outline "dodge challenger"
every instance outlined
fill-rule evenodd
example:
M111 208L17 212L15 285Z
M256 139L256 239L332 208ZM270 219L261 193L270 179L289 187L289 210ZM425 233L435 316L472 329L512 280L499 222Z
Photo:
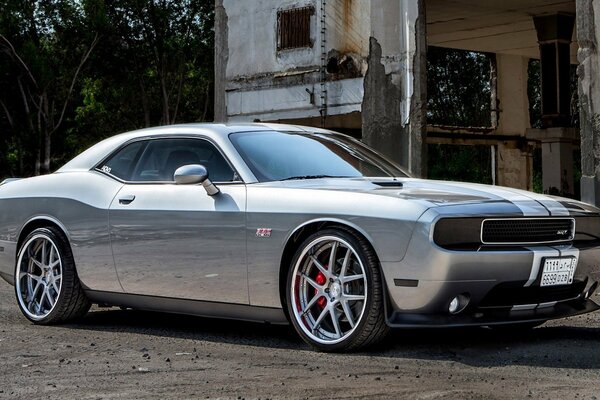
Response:
M382 340L391 328L482 326L493 328L530 328L550 320L598 310L593 298L600 278L600 209L582 202L503 187L413 178L399 166L353 138L327 130L298 126L256 123L252 124L189 124L139 130L111 137L83 152L54 173L26 179L6 179L0 186L0 276L14 286L18 306L25 317L36 324L56 324L81 317L95 304L205 316L292 324L302 339L321 351L345 351L362 348Z

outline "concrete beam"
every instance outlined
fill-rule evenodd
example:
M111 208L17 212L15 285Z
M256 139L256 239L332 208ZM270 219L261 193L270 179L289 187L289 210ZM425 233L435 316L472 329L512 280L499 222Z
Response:
M415 176L426 176L426 84L426 24L424 0L371 0L371 29L369 45L368 67L364 80L364 95L362 105L363 140L407 168Z
M576 0L576 19L579 45L578 58L580 64L578 68L579 84L580 125L582 166L581 195L583 201L600 206L600 56L598 52L598 45L600 37L600 28L596 23L596 16L600 16L600 0Z

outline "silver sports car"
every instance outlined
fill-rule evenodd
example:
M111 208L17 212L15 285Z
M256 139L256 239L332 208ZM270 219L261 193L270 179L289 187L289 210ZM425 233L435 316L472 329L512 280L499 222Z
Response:
M0 276L15 286L17 303L25 317L38 324L61 323L84 315L92 303L197 315L282 323L291 322L301 337L316 348L328 351L354 350L380 341L392 327L508 326L529 328L550 319L590 312L600 308L591 300L600 279L600 209L580 202L502 187L414 179L392 162L351 137L325 130L296 126L265 124L194 124L141 130L114 136L85 151L51 175L6 181L0 186Z

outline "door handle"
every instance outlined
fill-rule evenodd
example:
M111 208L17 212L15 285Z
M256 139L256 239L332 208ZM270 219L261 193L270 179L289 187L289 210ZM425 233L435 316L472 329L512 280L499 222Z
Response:
M135 199L135 195L126 195L119 198L119 204L123 205L127 205L134 201Z

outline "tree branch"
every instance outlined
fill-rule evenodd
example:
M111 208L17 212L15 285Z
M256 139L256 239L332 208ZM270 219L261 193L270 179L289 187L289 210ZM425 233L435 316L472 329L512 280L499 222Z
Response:
M80 71L83 66L91 54L94 48L97 44L99 40L99 36L97 32L88 50L84 55L79 65L76 70L71 83L69 90L65 99L59 120L50 132L49 135L51 135L59 128L62 123L74 86Z
M26 114L26 119L28 123L29 128L32 133L35 131L30 116L31 113L27 98L27 94L26 96L21 80L21 77L17 77L17 81L23 102L24 107Z
M13 55L18 61L21 65L26 71L33 84L37 87L37 82L26 63L23 60L18 54L15 49L11 42L4 35L0 34L0 39L4 40L7 44L9 48L10 48Z
M2 107L5 113L8 120L9 124L11 127L12 128L14 128L14 121L10 113L10 112L5 104L2 100L0 100L0 104Z

